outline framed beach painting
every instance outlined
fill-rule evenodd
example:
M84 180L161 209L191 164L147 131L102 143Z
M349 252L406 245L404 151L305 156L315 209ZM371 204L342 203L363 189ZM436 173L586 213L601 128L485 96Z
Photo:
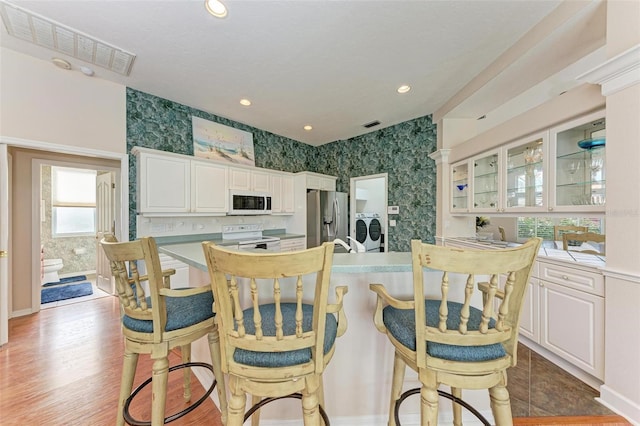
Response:
M197 117L192 117L193 138L194 148L194 156L210 159L216 161L237 164L255 166L255 159L252 133L244 131L227 126Z

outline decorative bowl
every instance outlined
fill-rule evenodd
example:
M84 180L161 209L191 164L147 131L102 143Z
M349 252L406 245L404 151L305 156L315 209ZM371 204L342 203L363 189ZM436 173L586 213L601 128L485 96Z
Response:
M588 149L586 150L592 149L598 147L604 146L606 142L606 138L598 138L594 139L585 139L578 142L578 146L583 149Z

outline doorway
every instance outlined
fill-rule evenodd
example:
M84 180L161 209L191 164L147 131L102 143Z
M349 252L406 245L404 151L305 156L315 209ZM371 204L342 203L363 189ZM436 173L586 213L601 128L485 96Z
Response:
M363 239L362 232L366 232L366 236L362 242L366 247L368 251L385 251L388 238L388 219L387 215L388 195L388 173L371 175L350 178L350 231L350 236L358 242L358 238ZM373 233L369 232L371 224L376 225ZM367 231L357 229L363 225L367 226Z
M109 265L104 259L104 254L98 242L105 232L115 232L115 171L102 169L90 164L39 159L33 159L33 168L34 182L39 181L39 200L33 204L36 211L34 215L39 221L33 224L33 236L39 236L41 279L41 286L61 287L60 281L83 282L91 282L93 289L93 294L81 298L44 304L41 308L47 308L113 294L113 287ZM59 264L57 271L47 272L53 262Z

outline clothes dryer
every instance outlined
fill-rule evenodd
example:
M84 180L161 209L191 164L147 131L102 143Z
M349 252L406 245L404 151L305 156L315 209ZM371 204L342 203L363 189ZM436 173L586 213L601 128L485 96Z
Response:
M356 240L364 245L368 253L369 252L379 252L380 250L382 227L379 219L380 215L377 213L356 213Z

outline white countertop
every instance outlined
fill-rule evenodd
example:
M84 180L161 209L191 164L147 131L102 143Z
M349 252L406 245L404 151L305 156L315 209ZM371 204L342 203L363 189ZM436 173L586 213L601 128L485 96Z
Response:
M592 254L583 253L573 250L567 251L557 248L559 243L562 248L562 242L555 242L545 241L539 251L538 256L538 260L565 263L570 263L573 265L600 268L606 267L606 260L605 256ZM479 241L475 238L467 237L460 237L456 238L450 237L446 237L445 241L461 243L468 247L495 248L495 249L504 248L506 243L512 246L518 243L511 243L484 241ZM588 249L588 246L583 249Z
M339 273L385 272L411 272L411 253L407 252L385 252L383 253L334 253L332 272ZM191 243L168 244L159 246L159 251L196 268L206 271L207 269L203 248L201 242L189 242Z

